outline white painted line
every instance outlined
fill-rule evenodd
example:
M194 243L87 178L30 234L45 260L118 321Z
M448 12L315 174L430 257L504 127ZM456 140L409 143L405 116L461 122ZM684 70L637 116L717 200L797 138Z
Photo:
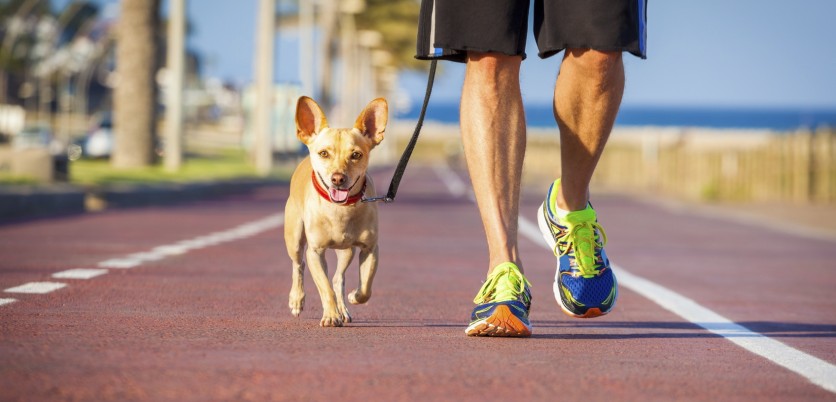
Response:
M174 244L173 246L182 248L185 252L191 251L192 249L196 249L199 242L194 239L190 239L188 240L184 240Z
M793 348L781 342L750 330L682 295L630 272L619 266L613 266L618 278L619 284L643 296L684 319L728 340L750 352L765 358L807 379L814 384L836 394L836 366L819 358ZM519 232L531 241L548 249L536 224L520 216L518 222Z
M472 188L466 185L465 181L458 176L447 164L442 164L440 165L434 165L434 170L453 196L457 198L465 196L473 202L477 202Z
M173 245L159 246L152 249L152 252L163 254L168 256L179 255L186 253L189 249L179 244L175 244Z
M115 258L100 262L98 266L102 268L125 269L133 268L147 262L160 260L171 256L184 254L190 251L210 246L243 239L280 226L284 223L284 214L274 214L258 220L240 225L227 230L216 232L190 239L180 241L172 244L157 246L148 251L135 253L119 258Z
M284 221L284 214L274 214L258 220L240 225L231 229L210 234L168 245L157 246L148 251L135 253L119 258L113 258L98 263L99 269L72 269L55 273L51 277L63 279L90 279L108 273L108 268L119 269L130 269L150 261L157 261L173 255L183 254L191 250L241 239L281 226ZM45 294L63 288L67 284L55 282L33 282L4 290L9 293L20 293ZM12 303L17 299L5 298L0 300L0 306Z
M105 268L124 269L128 269L133 268L140 265L142 262L141 260L124 258L115 258L117 259L112 259L101 262L97 266Z
M437 175L442 181L452 195L457 198L464 196L467 191L467 187L462 179L445 164L441 164L434 164L433 169Z
M5 292L10 293L44 294L63 288L67 285L63 283L51 282L31 282L15 287L6 289Z
M688 298L650 281L630 273L619 266L614 266L620 284L638 293L681 317L750 351L792 371L806 378L813 383L831 392L836 393L836 366L823 360L793 348L781 342L748 329L702 306Z
M166 257L166 255L162 253L156 252L152 251L142 252L131 254L125 257L126 259L133 260L137 260L141 262L146 262L157 261Z
M53 278L66 279L90 279L107 273L109 271L106 269L72 269L64 271L59 272L52 275Z

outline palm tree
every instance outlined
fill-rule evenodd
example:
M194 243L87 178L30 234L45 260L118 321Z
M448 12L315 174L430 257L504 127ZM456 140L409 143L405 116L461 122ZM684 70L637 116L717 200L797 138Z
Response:
M148 166L155 162L155 155L153 151L156 131L156 92L155 75L158 65L157 27L159 23L159 8L160 0L121 0L121 14L117 34L116 69L118 80L114 92L114 147L110 165L119 168L126 168Z
M329 111L338 100L335 98L336 90L333 74L334 60L340 57L340 41L347 39L340 36L341 24L347 22L346 18L351 19L350 24L358 30L378 31L383 39L379 49L385 49L392 57L392 67L399 69L423 69L427 65L414 59L418 20L420 5L418 0L360 0L362 10L358 14L342 15L345 3L340 0L319 0L318 4L319 14L318 26L321 39L318 51L320 59L319 76L320 90L316 96L320 104Z
M421 70L425 69L427 64L414 58L416 50L416 40L418 28L418 17L421 5L415 0L365 0L366 6L362 13L357 15L357 25L359 29L373 30L381 33L383 38L382 48L392 52L394 65L399 69L412 69Z
M27 68L32 67L27 64L37 40L34 30L36 26L34 22L40 20L45 16L50 17L49 1L43 0L7 0L0 2L0 104L9 103L18 103L14 83L20 84L24 78ZM11 99L7 97L11 93Z

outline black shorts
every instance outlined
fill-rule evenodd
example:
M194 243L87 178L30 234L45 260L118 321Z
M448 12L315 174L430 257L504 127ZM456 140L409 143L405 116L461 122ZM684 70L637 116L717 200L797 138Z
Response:
M468 51L494 52L525 57L525 48L528 26L530 0L422 0L418 34L416 59L442 59L465 62ZM646 0L534 0L533 30L541 58L547 58L567 48L594 49L604 51L626 51L639 57L646 58Z

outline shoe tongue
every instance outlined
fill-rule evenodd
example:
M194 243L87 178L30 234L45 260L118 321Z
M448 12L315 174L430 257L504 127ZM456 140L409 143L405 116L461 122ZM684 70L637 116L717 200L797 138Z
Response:
M581 223L591 222L595 222L597 217L595 210L588 206L583 210L577 211L573 211L566 215L565 218L559 219L567 224L571 224L573 225Z
M331 200L338 203L346 202L349 194L349 190L338 189L331 186L329 193Z

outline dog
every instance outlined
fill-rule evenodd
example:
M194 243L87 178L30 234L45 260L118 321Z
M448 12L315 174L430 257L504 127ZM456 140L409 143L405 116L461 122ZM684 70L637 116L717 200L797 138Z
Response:
M321 327L338 327L352 320L344 300L344 274L359 249L360 275L359 287L348 294L350 304L363 304L371 298L371 287L378 265L378 216L376 203L359 202L364 197L375 196L374 184L367 174L370 151L383 140L388 117L388 105L385 99L379 98L370 102L357 117L353 128L330 128L323 111L313 99L303 96L297 102L296 116L297 136L307 147L310 154L296 168L290 181L290 194L285 207L285 241L292 264L292 284L289 296L289 307L292 315L298 317L303 310L305 298L303 274L307 263L321 299L323 311L320 323ZM326 249L335 249L337 256L337 267L333 277L333 288L329 282L325 256Z

